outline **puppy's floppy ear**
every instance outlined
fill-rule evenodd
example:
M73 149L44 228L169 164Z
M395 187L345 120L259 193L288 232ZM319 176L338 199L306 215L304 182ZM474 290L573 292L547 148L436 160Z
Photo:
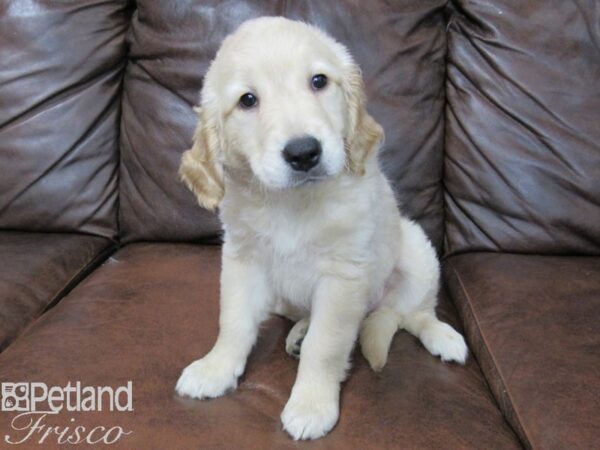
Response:
M369 154L374 151L384 138L384 132L382 127L367 113L365 105L366 101L362 76L360 68L353 62L347 80L344 80L344 88L348 109L348 124L345 142L348 163L348 167L351 173L360 176L365 173L365 162Z
M193 136L193 143L192 148L183 154L179 170L179 174L182 180L196 196L200 206L210 210L216 210L224 195L223 168L218 158L221 151L221 140L217 122L204 108L194 108L199 120Z

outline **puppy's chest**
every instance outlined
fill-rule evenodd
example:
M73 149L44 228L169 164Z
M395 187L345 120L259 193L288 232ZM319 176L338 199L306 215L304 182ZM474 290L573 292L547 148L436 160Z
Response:
M298 306L304 307L308 307L313 296L315 287L320 276L320 272L318 268L318 261L313 257L303 252L299 254L284 256L276 252L263 253L271 287L274 293L277 298L284 299Z
M323 250L327 245L327 229L333 225L318 215L286 208L266 210L253 208L241 210L240 219L241 231L245 234L244 239L249 242L260 252L270 254L274 257L289 258L300 258L309 256L319 249Z
M327 243L324 234L326 225L316 223L316 221L295 215L285 215L272 215L268 218L256 217L246 224L246 236L244 240L250 244L252 254L265 268L268 272L271 285L276 295L297 304L305 304L310 301L316 284L329 257L330 243Z

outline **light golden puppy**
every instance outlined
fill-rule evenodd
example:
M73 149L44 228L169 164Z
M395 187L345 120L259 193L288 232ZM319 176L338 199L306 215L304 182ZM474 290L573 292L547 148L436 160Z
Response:
M287 351L300 357L297 379L281 416L284 429L295 439L315 439L327 434L339 417L339 390L349 365L350 353L359 334L362 351L374 370L380 370L386 362L389 346L395 332L401 327L418 337L431 354L464 364L468 351L462 336L435 316L440 269L434 250L420 226L400 215L391 189L378 164L376 152L384 131L366 111L361 72L345 47L311 25L273 17L247 21L223 43L204 80L193 147L183 155L179 174L204 208L218 208L224 231L221 283L220 332L212 351L184 369L176 388L179 394L197 398L215 398L236 387L262 322L271 311L297 321L287 340Z

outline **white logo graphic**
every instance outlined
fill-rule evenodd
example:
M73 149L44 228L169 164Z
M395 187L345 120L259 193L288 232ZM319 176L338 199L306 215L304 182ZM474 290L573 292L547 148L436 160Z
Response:
M126 385L115 388L108 386L84 386L78 381L74 383L69 382L64 386L49 386L41 382L1 382L0 411L17 413L11 421L12 434L4 434L4 442L12 445L35 441L39 444L82 444L86 445L103 444L111 444L132 433L119 426L107 426L99 425L92 428L76 424L75 417L67 418L68 426L49 425L46 421L50 417L52 421L63 420L59 413L82 413L90 411L133 412L133 384L129 380Z
M2 383L2 391L1 395L2 399L1 404L1 409L4 411L29 411L30 406L29 399L29 383Z

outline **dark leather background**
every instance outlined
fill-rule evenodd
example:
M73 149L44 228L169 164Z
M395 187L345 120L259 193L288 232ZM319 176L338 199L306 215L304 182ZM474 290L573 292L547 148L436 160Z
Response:
M450 291L465 324L468 339L497 400L506 417L525 443L534 448L545 449L596 449L600 440L600 430L597 419L600 408L600 334L597 327L600 322L600 258L479 253L459 255L448 260L445 269Z
M446 203L446 250L448 254L477 250L573 254L600 254L600 5L597 1L530 0L526 1L497 0L454 1L455 9L448 27L447 114L445 171Z
M391 180L405 212L422 223L439 248L442 242L443 216L441 182L442 170L445 41L444 1L371 1L367 7L359 1L248 2L235 1L169 2L138 0L128 39L131 51L125 77L121 146L120 222L124 241L141 240L181 240L200 239L216 235L219 226L214 216L198 207L192 194L180 183L174 182L181 153L189 147L196 118L191 108L198 102L202 78L222 39L246 19L262 15L283 15L317 24L348 46L363 68L368 90L370 111L386 130L386 143L381 155L384 169Z
M117 234L117 202L118 128L121 82L126 53L125 38L130 13L127 1L3 1L0 7L0 228L36 231L76 231L114 238Z

